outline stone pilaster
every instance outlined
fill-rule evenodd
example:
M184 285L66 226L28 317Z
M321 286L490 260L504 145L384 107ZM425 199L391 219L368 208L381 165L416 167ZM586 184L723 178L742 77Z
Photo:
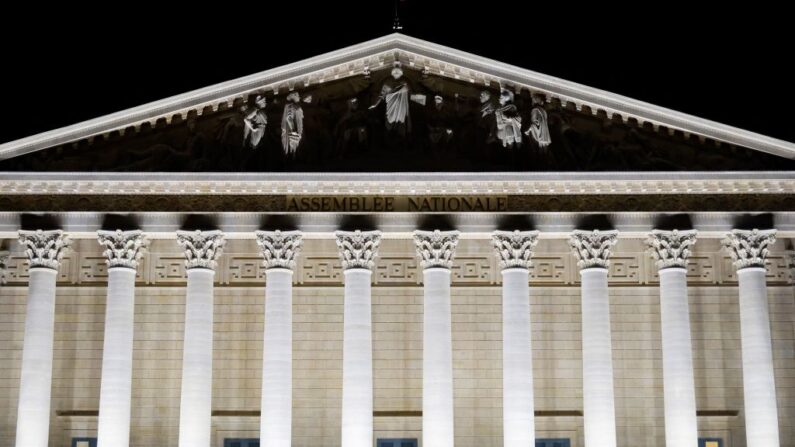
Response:
M724 242L735 264L739 283L740 318L745 414L747 447L776 447L780 445L778 414L767 291L766 286L766 259L769 252L769 248L775 241L776 230L734 230L730 232Z
M696 243L697 232L693 230L683 231L668 231L654 230L649 236L647 243L659 269L660 283L660 303L663 367L665 440L667 447L698 447L698 436L694 375L693 367L686 267L692 246Z
M374 261L380 243L381 235L379 231L356 231L352 232L336 231L336 239L345 274L343 342L343 384L341 445L355 447L370 447L373 443L373 389L372 344L371 287L371 278Z
M260 442L262 446L287 447L292 446L292 354L292 279L297 257L301 248L303 234L299 231L277 231L257 231L256 236L266 271L265 307L263 345L263 362L260 427Z
M141 230L125 231L116 231L98 231L98 243L105 248L104 254L108 267L108 287L106 305L105 334L104 340L98 426L98 445L125 447L129 445L130 433L132 370L133 366L134 308L136 270L147 242Z
M29 273L29 285L22 356L16 436L16 445L30 447L47 447L49 434L52 378L54 321L57 271L60 266L60 261L69 243L67 236L60 230L46 231L19 231L19 242L25 249L30 266Z
M492 236L496 255L502 268L503 386L503 443L505 447L535 445L535 433L531 314L529 298L529 269L532 265L533 250L538 240L538 231L495 231Z
M453 365L452 360L452 334L450 284L453 259L458 242L459 231L414 231L415 246L423 268L424 298L423 343L423 445L441 447L454 447Z
M185 324L179 430L179 447L206 447L210 446L212 429L211 416L212 385L213 313L213 290L215 269L225 243L224 234L220 231L196 231L191 232L185 231L177 231L177 242L183 249L186 257L187 279L187 287Z
M609 298L608 287L608 275L609 259L612 247L617 243L618 231L584 231L576 230L571 235L570 244L577 259L581 277L582 310L584 435L586 447L616 447L616 430Z

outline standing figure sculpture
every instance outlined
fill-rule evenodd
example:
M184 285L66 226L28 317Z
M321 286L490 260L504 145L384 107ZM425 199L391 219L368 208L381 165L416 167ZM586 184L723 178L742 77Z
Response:
M266 131L267 121L265 110L267 103L266 97L262 95L257 95L255 101L255 106L244 110L244 128L243 141L244 145L254 149L258 147Z
M379 106L383 101L385 104L385 124L388 131L396 131L399 135L404 136L411 131L411 125L409 117L409 99L425 106L425 95L411 95L408 82L404 77L402 67L400 62L394 62L391 77L384 82L377 101L368 108L373 109Z
M503 147L508 147L513 148L521 145L522 140L521 125L522 120L517 108L513 103L514 99L514 93L504 88L500 92L499 105L494 111L497 131L497 137L501 142Z
M538 145L540 149L546 149L551 143L551 138L548 126L548 116L546 111L543 107L543 98L535 94L532 99L533 103L533 107L530 118L530 126L525 133L527 135L531 137Z
M281 135L283 148L286 155L294 158L298 147L303 136L304 113L300 103L301 99L298 92L292 92L287 95L281 125L282 133Z

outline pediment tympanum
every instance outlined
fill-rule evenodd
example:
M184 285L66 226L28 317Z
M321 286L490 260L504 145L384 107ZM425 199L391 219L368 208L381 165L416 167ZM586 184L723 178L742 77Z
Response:
M485 74L477 80L459 76L455 68L429 70L408 53L395 51L379 58L380 63L340 75L314 82L284 82L256 87L210 106L198 107L169 116L50 146L0 161L0 171L238 172L389 172L452 171L650 171L795 170L795 161L751 148L621 114L567 100L561 95Z

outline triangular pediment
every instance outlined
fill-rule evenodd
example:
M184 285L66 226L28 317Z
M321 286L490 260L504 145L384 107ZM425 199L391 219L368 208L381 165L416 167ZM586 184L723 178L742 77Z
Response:
M0 145L0 171L209 171L232 172L311 171L583 171L770 170L795 169L795 144L752 133L398 34L394 34L317 57L85 122ZM397 78L391 73L397 64L402 72Z

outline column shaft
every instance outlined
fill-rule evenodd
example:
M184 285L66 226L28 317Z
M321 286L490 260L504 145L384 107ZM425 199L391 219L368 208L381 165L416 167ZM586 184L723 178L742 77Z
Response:
M533 368L529 295L529 271L525 268L512 268L502 270L503 318L503 396L504 446L522 446L526 447L535 445L534 414Z
M34 267L29 270L30 277L23 345L16 439L16 447L48 447L52 376L55 300L57 269Z
M614 390L609 299L607 273L607 268L588 268L581 270L582 314L583 395L585 447L616 447L616 437Z
M694 377L691 342L689 307L687 289L686 269L678 267L659 270L660 282L660 303L663 367L665 430L666 447L697 447L698 439Z
M779 447L779 432L775 382L766 283L766 269L759 267L738 269L743 376L747 447Z
M179 447L210 447L211 435L212 362L213 338L213 287L214 271L206 268L192 268L187 270L187 287L184 340L180 414Z
M108 285L100 396L98 430L98 442L100 446L115 447L129 446L130 430L132 371L133 363L134 299L136 270L125 267L108 268Z
M454 447L453 370L452 357L452 345L451 300L450 291L451 271L446 268L426 268L424 272L424 310L423 333L423 446Z
M345 270L343 369L342 438L342 445L352 447L371 447L373 442L373 393L372 348L371 291L371 271L362 267Z
M263 363L260 430L261 445L269 447L291 447L292 395L292 270L284 268L272 268L266 270L266 285L265 318L263 344Z

